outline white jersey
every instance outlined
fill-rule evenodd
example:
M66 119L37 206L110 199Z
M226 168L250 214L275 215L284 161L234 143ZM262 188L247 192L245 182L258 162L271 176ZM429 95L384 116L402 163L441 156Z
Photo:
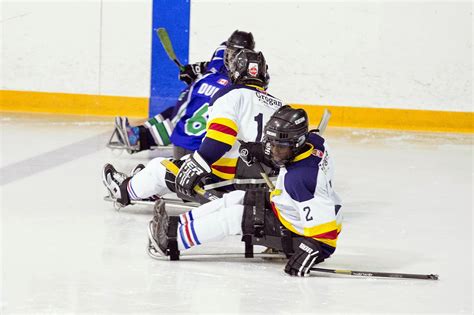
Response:
M323 138L315 134L310 134L308 141L310 146L307 150L296 157L288 167L281 168L274 190L271 195L271 200L274 212L285 227L296 234L313 238L332 247L336 247L337 238L342 226L341 200L334 190L332 181L334 170L334 165Z
M270 95L264 91L256 87L243 85L236 85L220 90L216 95L213 104L209 109L209 115L206 138L204 140L209 139L213 140L214 149L220 146L231 146L231 148L218 160L212 165L212 170L214 174L223 179L230 179L234 177L236 164L239 157L239 151L240 143L236 140L241 140L247 142L262 141L263 128L275 111L283 105L282 101ZM205 155L213 155L209 151ZM202 147L199 150L201 154Z

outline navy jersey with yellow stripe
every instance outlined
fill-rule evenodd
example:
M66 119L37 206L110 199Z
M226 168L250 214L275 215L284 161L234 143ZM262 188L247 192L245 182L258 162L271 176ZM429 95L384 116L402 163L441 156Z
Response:
M300 154L287 166L281 169L274 190L271 195L273 210L283 225L292 232L302 236L313 238L333 248L336 247L337 239L342 227L341 200L333 188L334 164L325 140L317 134L311 133L309 137L304 151Z

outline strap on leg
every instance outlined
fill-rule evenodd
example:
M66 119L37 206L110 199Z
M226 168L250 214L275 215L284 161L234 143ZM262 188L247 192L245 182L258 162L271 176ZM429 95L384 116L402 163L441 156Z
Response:
M170 260L173 261L179 260L180 251L178 250L177 233L179 218L178 216L170 216L169 218L168 233L167 232L168 240L168 253L170 257Z

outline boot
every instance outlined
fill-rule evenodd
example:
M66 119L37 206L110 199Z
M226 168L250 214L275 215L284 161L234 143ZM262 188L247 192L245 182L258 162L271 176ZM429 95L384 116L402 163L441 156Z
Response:
M132 127L129 122L127 117L119 117L119 116L115 118L115 126L119 136L119 140L121 140L122 144L127 148L127 152L131 154L138 151L139 145L139 127Z
M176 237L177 235L178 217L169 217L165 209L165 204L163 200L158 200L154 209L155 214L153 218L149 223L148 230L149 245L148 246L148 254L153 258L158 258L164 256L170 256L171 260L179 260L179 254Z
M130 198L127 191L127 185L131 177L127 177L126 175L122 173L117 171L111 164L106 164L103 169L102 176L102 180L109 192L110 197L114 198L121 206L125 206L130 204Z

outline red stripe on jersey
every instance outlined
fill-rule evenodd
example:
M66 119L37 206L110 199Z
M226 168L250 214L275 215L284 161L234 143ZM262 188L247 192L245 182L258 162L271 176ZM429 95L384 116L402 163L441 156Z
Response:
M337 239L338 235L339 234L337 230L333 230L328 232L316 235L313 235L309 237L316 238L329 239L333 240Z
M270 202L272 209L272 210L277 218L279 219L279 215L278 211L277 211L275 206L273 202Z
M192 246L196 245L194 244L190 234L189 228L189 224L186 224L185 227L185 232L189 242L191 246Z
M236 167L234 166L226 166L212 165L211 167L216 170L224 173L231 174L235 174L236 170Z
M234 136L238 135L237 134L237 131L227 126L217 123L211 123L208 129L210 130L214 130L227 134Z

